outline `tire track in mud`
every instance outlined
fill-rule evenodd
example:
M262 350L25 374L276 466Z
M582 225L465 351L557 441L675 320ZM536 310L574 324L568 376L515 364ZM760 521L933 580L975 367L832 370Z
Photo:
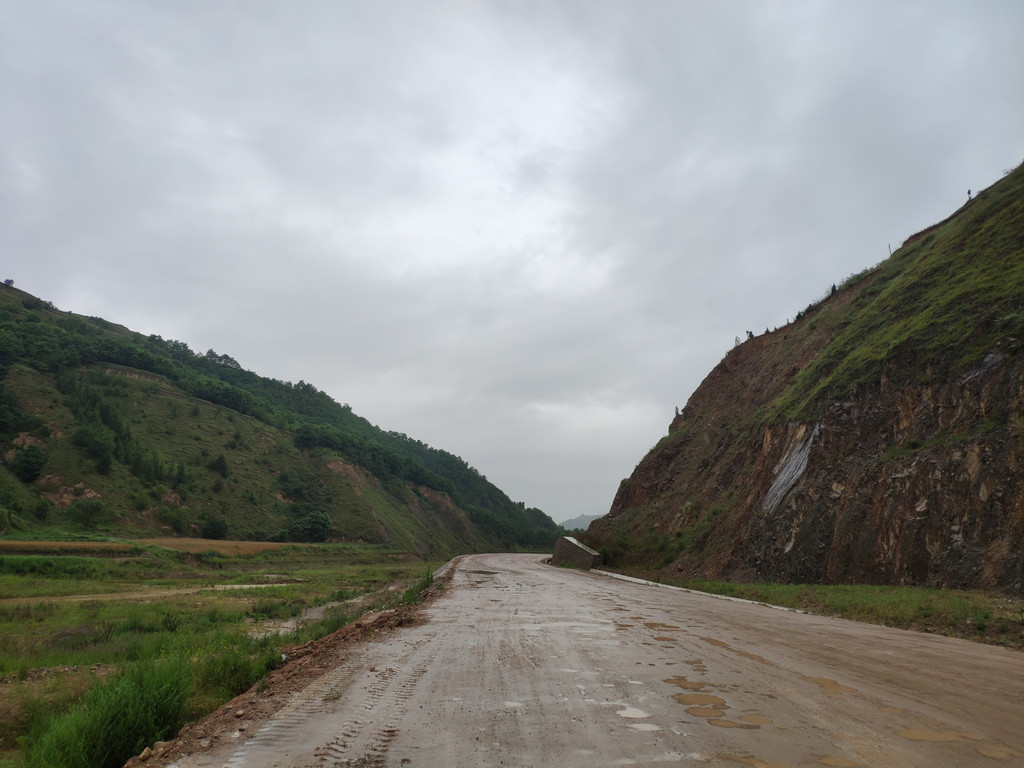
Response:
M399 656L389 660L386 667L370 667L371 679L367 688L359 695L353 688L359 675L366 675L364 653L355 655L302 691L229 758L224 768L253 768L257 766L279 766L284 755L291 755L289 764L306 768L333 768L337 766L362 766L369 768L385 766L388 749L399 733L398 726L418 683L436 657L432 635L407 647ZM308 731L309 723L331 717L332 712L346 717L332 732L336 735L317 745L317 737Z
M398 735L400 722L406 713L408 701L412 696L419 681L434 662L438 650L432 644L433 634L415 644L393 661L391 665L381 670L372 669L375 675L361 705L362 712L352 716L341 726L340 733L324 745L315 749L316 767L358 766L369 768L383 768L387 763L387 754L391 744Z
M340 697L348 690L359 667L359 655L348 659L343 665L337 667L297 694L291 702L280 710L234 753L225 764L225 768L248 766L262 754L272 756L282 750L300 743L304 736L301 728L308 718L327 712Z
M895 766L975 768L984 761L1024 766L1024 746L1020 732L1020 660L991 649L734 602L625 584L598 590L600 577L548 568L529 555L480 555L467 557L444 598L419 622L394 635L369 637L339 668L313 680L314 688L294 697L264 728L252 724L245 746L227 724L217 751L182 764L182 768L224 768L226 757L236 750L229 768L397 768L422 765L508 766L553 765L576 768L618 764L691 764L761 766Z

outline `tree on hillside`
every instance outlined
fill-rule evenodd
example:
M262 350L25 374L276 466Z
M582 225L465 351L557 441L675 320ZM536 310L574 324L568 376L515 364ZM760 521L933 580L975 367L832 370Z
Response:
M26 484L31 484L38 478L46 461L45 453L41 448L35 445L29 445L18 452L11 465L12 472L20 481Z
M22 429L26 421L26 415L21 408L16 393L0 382L0 435L7 435L14 436ZM3 350L2 341L0 339L0 357ZM5 362L0 359L0 363Z
M67 510L68 517L80 525L87 530L93 529L100 522L106 517L107 511L105 505L98 499L78 499Z
M228 467L225 455L224 454L220 454L207 465L209 470L219 473L223 478L227 478L228 472Z
M317 542L326 540L331 528L331 521L326 511L317 505L302 502L291 505L290 511L293 517L287 528L286 535L290 541Z

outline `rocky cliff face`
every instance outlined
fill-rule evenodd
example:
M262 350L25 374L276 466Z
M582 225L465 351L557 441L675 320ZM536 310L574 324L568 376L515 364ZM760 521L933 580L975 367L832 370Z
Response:
M775 580L798 581L911 583L947 586L1000 587L1020 592L1024 581L1024 489L1024 429L1021 424L1024 389L1024 359L993 351L981 366L950 382L884 390L875 398L833 404L819 422L763 430L761 453L754 457L754 476L772 483L762 495L756 489L748 496L751 512L737 556L750 570Z
M990 189L975 209L967 208L909 241L886 263L854 280L786 328L751 339L732 350L705 380L672 423L668 434L621 485L608 515L592 525L585 539L616 563L706 577L762 578L790 582L858 582L989 587L1024 593L1024 359L1018 339L1024 339L1024 183L1020 170Z

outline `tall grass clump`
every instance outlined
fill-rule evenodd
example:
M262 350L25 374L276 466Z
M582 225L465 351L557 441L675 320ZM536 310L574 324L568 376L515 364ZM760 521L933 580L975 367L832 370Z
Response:
M264 677L279 663L280 657L270 638L255 639L243 634L233 635L223 634L215 640L205 645L195 670L195 694L192 706L202 712L207 706L218 705L244 692Z
M154 663L134 665L117 678L96 685L87 693L78 707L45 723L31 737L25 763L28 768L119 768L131 757L138 754L148 745L174 734L184 722L185 707L191 688L191 675L188 663L181 659L163 659Z
M433 582L433 573L428 569L424 576L408 588L403 594L401 600L401 604L412 604L420 601L423 592L431 586Z
M94 558L66 556L4 555L0 557L0 573L22 576L31 576L47 578L68 578L85 579L96 578L108 572L107 564Z

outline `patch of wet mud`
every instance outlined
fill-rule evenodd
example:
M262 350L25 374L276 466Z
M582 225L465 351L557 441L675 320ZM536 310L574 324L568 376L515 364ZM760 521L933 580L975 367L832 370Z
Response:
M842 698L843 694L848 693L858 693L855 689L839 684L836 680L828 678L813 678L807 677L806 680L821 687L825 694L831 698L836 699Z
M750 730L759 729L759 725L742 722L736 722L731 720L719 719L709 719L707 722L711 725L716 727L740 729L746 729Z
M676 676L671 678L665 679L666 683L688 690L697 691L704 691L709 685L709 683L697 681L691 681L683 676Z
M742 657L747 658L768 666L775 666L775 664L761 656L732 648L729 644L711 637L701 637L700 639L712 645L726 650Z
M731 754L720 754L715 756L722 760L726 760L749 766L752 768L791 768L788 764L766 761L750 756L743 756Z
M990 758L1004 760L1011 757L1024 758L1024 752L1002 747L983 746L978 748L978 752L983 756Z
M672 697L679 703L685 705L693 705L705 707L713 707L716 709L722 709L727 708L726 700L712 694L701 693L695 694L676 694Z
M701 659L692 659L683 662L692 668L699 673L704 673L708 671L708 669Z
M980 741L984 739L984 735L973 733L963 733L934 731L922 729L908 729L899 732L900 736L906 739L914 741L935 742L949 742Z
M660 726L650 723L637 723L628 725L630 728L638 731L647 732L655 732L661 730Z
M725 711L730 708L725 699L712 693L703 692L709 684L687 680L685 677L679 676L664 680L668 683L695 692L674 694L672 698L678 703L687 707L686 711L689 716L705 719L709 725L724 728L749 729L753 730L772 723L772 719L759 715L746 715L738 717L734 720L724 718Z
M719 718L724 717L725 711L709 707L690 707L685 711L692 716L706 719L713 718Z

